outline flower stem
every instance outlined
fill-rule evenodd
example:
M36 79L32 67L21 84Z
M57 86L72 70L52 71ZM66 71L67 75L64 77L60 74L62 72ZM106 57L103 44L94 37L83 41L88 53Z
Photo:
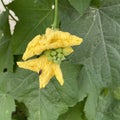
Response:
M3 5L6 10L6 12L7 10L9 14L14 21L17 22L17 21L12 15L9 11L9 9L8 9L3 1L4 0L1 0L1 1Z
M58 24L58 0L55 0L55 7L54 20L52 25L52 29L56 29Z

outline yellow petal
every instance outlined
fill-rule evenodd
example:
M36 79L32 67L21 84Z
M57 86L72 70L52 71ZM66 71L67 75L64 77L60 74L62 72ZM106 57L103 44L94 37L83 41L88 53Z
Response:
M57 30L55 30L48 28L47 27L45 35L47 36L47 40L51 42L49 43L53 43L59 40L67 39L70 34L71 33L65 32L64 32Z
M53 30L49 28L46 29L45 37L46 35L46 40L48 43L44 48L43 50L43 46L45 45L39 47L40 50L41 48L44 52L44 50L52 49L61 48L68 47L72 46L79 45L82 43L83 39L78 37L74 35L71 35L71 34L67 32L63 32L58 30Z
M71 46L80 45L83 40L83 39L78 37L74 35L69 34L71 33L56 30L53 30L49 28L46 29L46 34L45 35L47 36L47 40L50 41L49 49L57 48L62 47L66 47Z
M51 64L44 66L44 69L43 67L42 72L40 76L39 77L39 84L40 88L44 88L48 83L50 80L54 75L54 74L52 70Z
M38 35L32 39L27 46L26 50L23 55L22 59L25 60L35 55L36 51L34 51L34 47L35 49L39 44L40 39L41 41L41 37L42 36Z
M38 74L40 70L43 69L44 65L47 63L48 63L47 57L45 56L41 56L41 57L34 59L22 62L17 62L17 65L22 68L31 70L37 72Z
M65 84L64 83L64 81L61 69L60 70L60 65L58 64L53 63L53 70L56 78L61 85Z
M63 48L63 54L66 56L70 54L74 51L72 48L73 47L67 47Z

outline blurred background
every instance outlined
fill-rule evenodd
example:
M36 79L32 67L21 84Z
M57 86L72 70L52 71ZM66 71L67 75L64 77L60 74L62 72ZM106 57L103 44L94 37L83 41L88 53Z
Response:
M4 10L5 12L5 7L3 6L2 1L5 3L4 4L6 5L14 0L2 0L1 2L1 0L0 1L0 15ZM13 34L14 28L16 24L16 23L9 15L9 21L11 32L11 34ZM12 15L13 16L18 20L18 19L15 15L13 11L10 10L10 12Z

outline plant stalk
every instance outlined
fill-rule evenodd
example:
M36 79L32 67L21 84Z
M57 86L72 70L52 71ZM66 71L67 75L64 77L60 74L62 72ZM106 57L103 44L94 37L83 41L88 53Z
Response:
M55 0L55 7L54 20L52 25L52 29L56 29L58 24L58 0Z

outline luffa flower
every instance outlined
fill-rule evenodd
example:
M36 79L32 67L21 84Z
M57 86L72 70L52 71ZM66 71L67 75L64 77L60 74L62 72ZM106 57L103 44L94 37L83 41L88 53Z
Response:
M45 34L41 36L42 35L38 35L32 40L31 40L26 49L25 54L24 52L22 59L25 61L21 62L17 62L18 66L22 68L28 69L36 72L39 74L40 86L40 88L44 88L48 83L53 76L55 76L58 81L62 86L64 82L64 81L61 69L60 70L60 65L61 61L65 59L65 57L73 52L73 50L71 46L80 45L82 41L82 38L80 38L67 32L63 32L58 30L53 30L49 28L47 28ZM32 60L27 60L27 59L32 57L36 55L39 55L39 58L31 59Z

